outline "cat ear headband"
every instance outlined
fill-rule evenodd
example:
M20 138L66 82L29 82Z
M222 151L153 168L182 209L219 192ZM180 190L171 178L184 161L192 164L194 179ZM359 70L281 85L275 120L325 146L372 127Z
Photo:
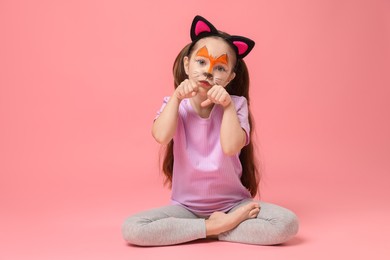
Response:
M237 58L241 59L248 55L255 45L254 41L248 38L241 36L229 36L227 37L221 34L211 23L201 16L197 15L192 22L191 29L190 33L192 42L191 46L189 50L191 50L194 44L200 39L209 36L218 36L226 40L230 44L232 45L236 53Z

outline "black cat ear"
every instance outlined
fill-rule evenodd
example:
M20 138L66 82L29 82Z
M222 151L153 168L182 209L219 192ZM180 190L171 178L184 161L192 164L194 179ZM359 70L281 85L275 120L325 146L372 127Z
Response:
M223 38L232 44L235 48L237 53L237 57L241 59L248 55L255 45L254 41L248 38L241 36L233 36L225 37L219 34L218 30L214 27L211 23L201 16L198 15L194 17L191 27L190 33L193 44L197 40L205 36L217 35Z
M248 55L253 48L255 44L256 43L252 40L248 38L241 36L231 36L227 39L237 48L237 52L238 58L242 59L243 58Z
M208 21L204 18L198 15L193 19L193 21L191 27L190 36L191 34L191 39L192 41L197 40L200 36L200 35L205 33L210 34L218 34L218 32L216 28Z

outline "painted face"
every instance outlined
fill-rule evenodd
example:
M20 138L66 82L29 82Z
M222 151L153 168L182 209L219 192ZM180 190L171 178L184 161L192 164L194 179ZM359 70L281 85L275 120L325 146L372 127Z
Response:
M218 66L217 69L218 70L223 70L226 68L222 65L228 66L228 58L227 54L223 54L220 56L216 58L209 54L208 50L206 46L203 46L196 54L196 59L198 59L200 61L204 62L204 59L209 60L208 61L209 65L208 64L208 69L207 73L208 73L212 74L213 70L216 65L220 64L219 68ZM204 58L203 60L202 57Z
M185 65L186 71L190 79L192 79L206 87L210 87L216 84L220 85L224 87L234 78L235 74L233 71L233 62L235 62L235 56L234 52L228 44L223 39L216 37L217 38L210 37L199 40L195 46L193 53L189 59L185 60Z

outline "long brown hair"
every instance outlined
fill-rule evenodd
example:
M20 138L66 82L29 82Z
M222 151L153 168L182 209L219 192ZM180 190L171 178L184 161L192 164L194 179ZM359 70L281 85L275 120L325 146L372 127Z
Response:
M250 143L242 148L239 158L242 165L242 171L241 182L248 190L253 197L259 194L258 187L261 175L256 162L254 154L254 147L252 139L254 130L254 126L250 109L249 88L249 75L247 67L245 63L242 59L237 59L235 69L236 76L226 87L227 92L231 95L243 96L247 99L248 107L248 118L251 130L250 135ZM176 58L173 66L174 84L175 89L179 86L181 82L188 78L184 68L183 60L186 55L190 56L193 44L187 44L181 51ZM165 178L164 184L171 186L172 182L174 157L173 154L173 141L172 139L166 147L163 161L162 168Z

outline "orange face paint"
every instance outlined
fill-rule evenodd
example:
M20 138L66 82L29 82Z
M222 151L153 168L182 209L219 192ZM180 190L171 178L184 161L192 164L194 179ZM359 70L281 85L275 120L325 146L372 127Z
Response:
M210 65L208 71L208 73L211 73L213 68L215 64L220 63L227 65L228 65L228 58L227 54L224 54L216 58L209 54L206 46L204 46L195 54L198 56L200 56L206 58L210 61Z

